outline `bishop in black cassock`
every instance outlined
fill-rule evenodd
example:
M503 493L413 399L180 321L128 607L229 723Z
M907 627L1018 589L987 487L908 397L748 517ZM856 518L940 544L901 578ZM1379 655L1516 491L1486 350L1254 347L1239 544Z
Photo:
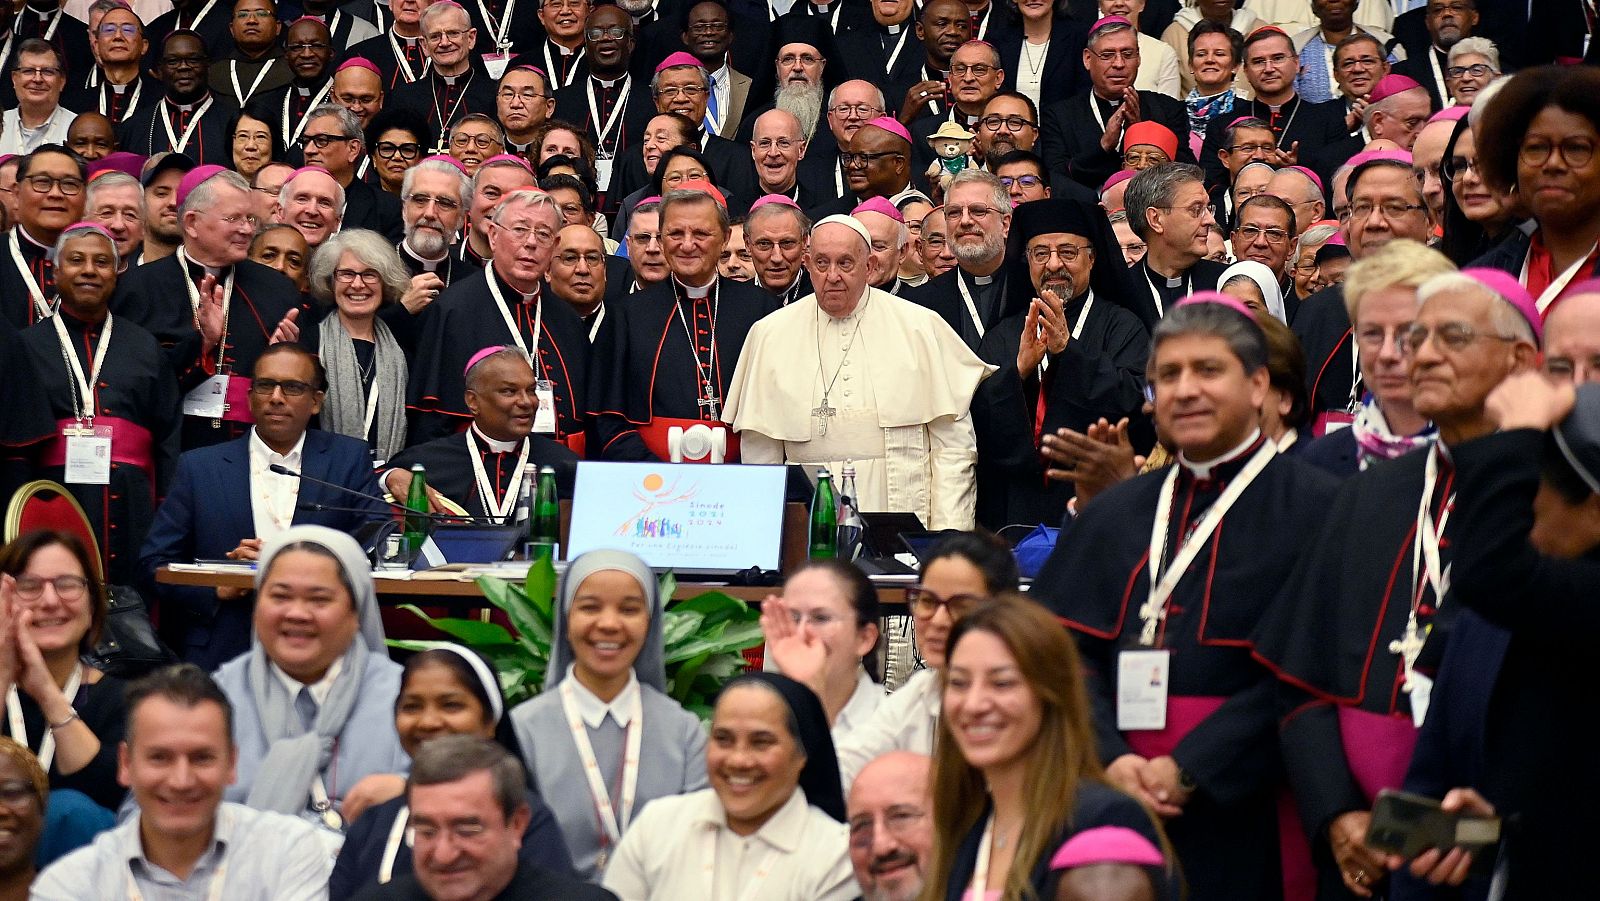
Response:
M1178 789L1189 794L1180 814L1164 822L1196 901L1280 898L1282 892L1276 791L1280 784L1274 677L1251 653L1251 636L1333 496L1337 483L1328 474L1276 452L1251 416L1240 421L1218 414L1218 424L1195 452L1213 457L1202 464L1181 453L1176 464L1114 486L1085 506L1065 530L1035 583L1034 593L1074 630L1086 664L1100 757L1108 766L1129 754L1149 761L1169 757L1176 767ZM1164 728L1120 729L1118 718L1119 663L1145 680L1150 665L1122 655L1128 651L1166 652ZM1201 312L1176 319L1170 336L1216 336ZM1151 553L1159 553L1163 580L1174 585L1166 605L1152 604ZM1225 494L1235 499L1218 520L1209 513ZM1264 362L1248 377L1264 386ZM1158 385L1157 419L1177 404L1163 405ZM1205 533L1195 533L1209 518L1214 526ZM1171 569L1183 556L1190 558L1180 571ZM1172 435L1175 417L1160 424Z
M1040 437L1063 427L1081 432L1102 417L1113 423L1124 417L1140 417L1150 336L1140 316L1120 304L1141 298L1128 288L1128 275L1108 223L1097 207L1076 201L1042 200L1018 206L1012 226L1008 286L1014 297L1009 307L1020 310L990 329L979 346L979 356L1000 368L982 384L972 410L979 443L978 520L992 530L1011 524L1058 523L1072 493L1071 484L1047 479L1040 453ZM1029 303L1048 287L1063 297L1067 343L1061 351L1047 353L1034 370L1024 374L1017 368ZM1043 266L1030 266L1029 248L1037 240L1048 249L1070 244L1084 249L1072 264L1052 255Z
M48 246L30 234L25 223L19 222L0 241L4 248L0 257L0 312L12 328L20 330L45 318L55 295L54 268L50 258L53 242ZM24 211L19 218L30 214Z
M669 426L720 422L720 406L751 325L779 307L771 293L756 286L714 276L709 284L693 290L674 277L611 306L595 341L591 398L599 453L607 459L628 460L665 459L665 429Z
M231 136L227 134L227 125L238 108L233 102L210 91L207 82L208 57L200 36L190 31L176 31L165 38L161 58L173 57L199 61L198 65L175 67L162 62L157 69L165 89L160 102L145 103L122 122L118 135L119 148L146 157L165 151L181 152L201 164L232 166Z
M397 87L388 102L392 107L407 109L422 117L440 138L440 146L433 151L441 154L450 127L462 117L473 112L484 112L492 115L496 109L497 86L481 62L474 58L460 74L444 75L434 70L410 84Z

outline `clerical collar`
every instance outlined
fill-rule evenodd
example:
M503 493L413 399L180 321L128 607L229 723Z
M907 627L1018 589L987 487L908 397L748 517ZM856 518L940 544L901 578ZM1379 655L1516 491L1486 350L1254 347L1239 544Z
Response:
M308 97L312 91L309 88L296 85L295 88L296 93L301 97Z
M454 86L461 77L460 75L445 75L436 71L435 70L435 75L444 81L445 85Z
M420 264L425 271L433 272L449 258L449 248L437 258L430 259L423 256L410 246L408 239L401 242L401 249L409 256Z
M971 277L975 285L982 286L986 286L990 284L995 280L993 275L984 276L972 275Z
M16 227L16 231L24 243L22 248L26 251L43 252L48 252L54 248L32 237L27 230L26 227L19 223Z
M1182 287L1185 282L1184 276L1180 276L1174 277L1164 277L1165 286L1172 289L1176 289Z
M223 278L226 270L224 268L201 263L191 257L187 257L188 268L190 277L198 283L206 274L219 279Z
M826 15L831 13L833 8L833 2L825 3L820 3L810 2L808 8L809 15Z
M1209 461L1200 462L1188 460L1182 451L1178 455L1178 461L1195 479L1208 479L1218 468L1241 459L1258 445L1262 438L1262 431L1257 426L1243 442L1219 457Z
M509 453L516 452L520 447L522 441L500 441L487 436L474 421L471 427L477 439L487 446L488 450L497 453Z
M608 89L617 85L626 75L626 73L615 78L609 79L602 78L591 73L591 78L603 87Z
M706 298L717 282L717 276L713 275L710 281L702 286L690 286L685 284L674 275L673 280L676 289L689 299L697 300Z
M905 27L904 23L897 24L885 25L881 26L888 35L898 35Z
M196 104L192 102L185 103L176 101L169 97L165 97L163 100L181 114L189 113L193 111Z
M508 292L510 297L523 304L531 304L536 302L540 295L540 286L536 286L533 292L529 293L522 292L513 285L497 269L493 274L497 280Z

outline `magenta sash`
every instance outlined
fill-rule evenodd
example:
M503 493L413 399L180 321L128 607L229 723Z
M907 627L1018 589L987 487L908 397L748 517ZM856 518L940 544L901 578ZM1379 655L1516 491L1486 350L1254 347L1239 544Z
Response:
M1409 717L1379 714L1340 704L1337 709L1342 744L1349 767L1369 804L1373 802L1381 789L1396 789L1401 787L1419 734Z
M251 377L235 374L230 374L225 395L225 406L221 419L228 421L252 425L254 421L249 402L249 397L252 381Z
M145 428L131 421L109 416L97 416L94 421L98 426L110 426L112 430L111 456L113 462L134 466L145 471L154 481L153 440L151 433ZM54 438L45 445L42 462L46 466L64 466L66 461L66 440L61 430L79 425L76 419L62 419L57 421L57 430Z
M1226 699L1222 697L1198 696L1170 696L1167 703L1167 727L1161 730L1145 730L1129 731L1125 733L1126 739L1136 754L1147 759L1169 756L1184 737L1218 709Z
M1314 418L1313 427L1313 436L1322 437L1331 432L1351 425L1354 420L1354 415L1346 411L1335 411L1331 410L1320 413Z

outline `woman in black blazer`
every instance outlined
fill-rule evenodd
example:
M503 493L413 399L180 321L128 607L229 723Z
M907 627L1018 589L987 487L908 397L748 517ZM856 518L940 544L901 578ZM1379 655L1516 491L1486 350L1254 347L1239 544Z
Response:
M1065 3L1055 0L1007 0L1005 7L1015 24L1011 27L993 32L991 41L995 46L1005 72L1004 91L1019 91L1029 96L1041 108L1072 96L1087 88L1089 83L1081 55L1086 43L1087 27L1067 14ZM1037 78L1037 89L1032 83Z

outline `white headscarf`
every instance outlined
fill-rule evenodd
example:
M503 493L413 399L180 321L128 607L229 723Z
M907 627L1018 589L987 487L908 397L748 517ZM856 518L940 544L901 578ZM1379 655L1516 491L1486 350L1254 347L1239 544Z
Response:
M1280 285L1271 270L1265 265L1255 261L1243 260L1230 265L1220 276L1216 287L1220 292L1228 282L1238 277L1247 277L1258 286L1268 311L1286 325L1288 324Z

